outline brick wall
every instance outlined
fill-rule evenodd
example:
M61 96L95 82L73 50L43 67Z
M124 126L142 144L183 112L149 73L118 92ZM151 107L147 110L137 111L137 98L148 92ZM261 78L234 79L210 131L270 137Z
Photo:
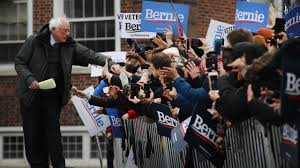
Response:
M1 77L0 80L0 126L15 126L20 124L20 119L21 119L19 111L19 103L17 97L15 96L16 94L15 90L16 84L15 86L16 80L16 78L14 77Z
M0 126L20 126L21 124L21 118L19 110L19 101L17 97L16 96L16 77L1 77L0 84ZM82 125L82 123L76 111L74 111L73 105L69 102L63 109L61 115L61 124L64 125ZM98 82L97 78L90 78L90 75L72 75L71 81L73 85L77 87L82 90L87 87L92 85L96 85Z
M188 30L188 37L193 38L201 37L205 37L209 22L211 18L214 19L230 23L234 23L235 5L235 0L225 0L221 1L217 0L173 0L174 3L182 3L190 5L190 10ZM19 108L19 104L18 100L16 96L15 89L16 78L12 76L13 77L0 77L0 126L17 126L21 125L20 119ZM53 0L33 0L33 31L36 32L40 29L40 27L47 23L52 16L53 4ZM83 125L77 113L73 109L73 105L69 104L62 110L61 121L62 125ZM87 75L72 75L72 83L80 89L83 89L91 85L95 85L98 81L96 79L92 79ZM141 0L121 0L121 12L141 12L142 2ZM122 48L125 49L126 48L125 41L122 41ZM169 0L158 0L164 2L169 2Z
M33 0L33 32L38 32L41 27L45 24L53 17L53 1L51 0Z

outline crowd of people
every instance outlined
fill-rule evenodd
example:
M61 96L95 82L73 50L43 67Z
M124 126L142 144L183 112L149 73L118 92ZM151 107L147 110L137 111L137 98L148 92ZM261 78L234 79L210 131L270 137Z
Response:
M79 97L88 99L90 104L98 106L97 113L106 114L106 108L117 108L120 112L123 120L130 120L139 116L145 117L147 122L153 122L157 116L151 108L151 103L158 103L168 105L173 116L181 122L191 116L195 110L201 110L193 107L205 107L211 116L222 129L217 131L217 142L220 153L227 147L223 142L226 135L226 129L237 123L242 122L252 117L256 117L261 123L268 123L281 126L285 121L281 114L281 100L280 93L282 77L282 68L281 59L290 40L285 32L274 33L272 29L264 28L260 29L256 32L250 32L244 29L232 30L225 39L215 42L215 46L211 46L202 38L189 38L181 36L175 37L171 28L166 28L164 34L159 34L150 40L146 39L141 40L127 39L128 44L132 49L127 52L125 65L113 63L110 58L96 53L77 43L69 36L70 26L67 18L57 18L50 21L50 25L45 25L38 35L33 35L28 38L15 59L15 68L21 78L18 92L21 99L21 112L25 137L26 155L31 166L48 166L48 152L51 157L51 161L54 167L64 167L64 158L62 154L61 136L59 126L60 109L67 102L70 86L73 93ZM70 85L71 64L86 66L89 63L103 65L103 74L99 79L99 83L95 88L94 96L87 94ZM45 91L39 90L38 82L53 77L57 83L57 89ZM229 46L223 46L223 40L228 40Z
M106 91L96 95L89 95L75 88L73 90L77 96L88 99L90 104L101 107L97 112L105 114L105 108L119 108L123 120L133 119L140 115L151 121L156 117L150 106L153 102L168 105L173 116L182 122L193 114L196 105L205 106L213 119L223 128L217 131L217 141L220 154L226 147L223 142L226 135L226 129L237 123L242 122L250 118L254 117L264 125L267 123L275 125L281 125L285 122L281 114L281 104L280 95L282 76L282 50L289 39L285 32L275 32L271 29L265 28L260 29L256 32L250 32L245 29L234 30L227 35L229 46L223 46L222 40L218 47L217 40L215 46L209 46L204 38L190 39L186 37L174 37L171 28L166 28L164 34L159 34L150 40L127 40L131 50L127 52L125 65L117 68L109 69L108 65L104 66L103 75L99 80L107 85ZM125 73L129 83L124 85L123 78Z

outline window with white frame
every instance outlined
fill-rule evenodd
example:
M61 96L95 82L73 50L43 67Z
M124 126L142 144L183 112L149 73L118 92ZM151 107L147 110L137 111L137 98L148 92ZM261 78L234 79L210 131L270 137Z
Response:
M3 139L3 158L6 159L23 159L24 157L24 141L23 136L4 136Z
M80 43L97 52L108 51L115 51L115 30L114 5L114 0L63 0L63 13L69 18L71 25L71 35Z
M64 154L65 158L70 159L78 159L82 158L82 154L83 152L82 147L83 145L82 140L82 136L63 136L62 139L62 143L64 151Z
M1 13L0 18L0 54L1 52L0 59L0 63L12 63L16 54L17 54L19 48L20 48L26 37L28 32L28 1L30 0L1 0L0 3L0 9Z
M90 136L86 130L81 127L75 128L69 129L71 128L62 127L62 143L67 166L76 167L96 167L99 163L97 151L98 149L94 139L93 141ZM26 161L25 152L24 140L21 127L11 128L0 128L0 167L24 167L24 163L25 164L29 163ZM106 165L107 142L105 140L103 136L99 136L99 138L103 159L103 164Z
M96 138L94 136L92 139L91 137L90 144L90 158L98 158L98 147L96 142ZM107 157L107 143L104 136L99 136L99 141L102 157L105 158Z

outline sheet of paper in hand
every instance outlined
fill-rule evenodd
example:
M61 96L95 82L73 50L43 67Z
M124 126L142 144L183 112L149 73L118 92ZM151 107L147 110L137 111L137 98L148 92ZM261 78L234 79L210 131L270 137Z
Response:
M113 61L117 63L125 63L126 61L126 52L120 51L113 51L109 52L101 52L101 54L105 55L111 58L112 60Z
M49 89L53 89L56 88L56 84L54 79L52 77L51 79L45 80L38 83L40 89L45 90Z
M103 70L102 66L95 65L91 65L91 77L99 77L103 75Z

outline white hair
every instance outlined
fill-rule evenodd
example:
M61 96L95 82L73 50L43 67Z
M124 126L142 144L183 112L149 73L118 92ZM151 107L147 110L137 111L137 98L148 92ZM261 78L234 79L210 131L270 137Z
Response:
M52 30L53 27L60 27L61 25L61 21L62 19L66 19L66 17L64 16L60 16L62 17L52 18L49 22L49 30Z

